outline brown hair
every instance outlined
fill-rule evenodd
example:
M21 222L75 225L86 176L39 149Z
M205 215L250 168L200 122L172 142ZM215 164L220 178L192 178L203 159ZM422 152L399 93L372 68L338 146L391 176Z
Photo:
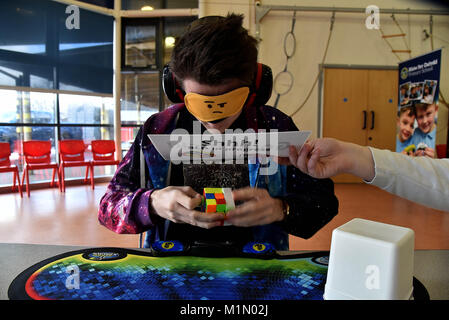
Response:
M415 109L419 109L425 111L433 104L422 103L418 103L416 104L415 105Z
M257 40L249 35L248 31L242 26L243 19L243 15L229 14L225 17L213 16L202 18L193 22L177 42L172 53L170 65L171 70L176 76L181 81L188 78L203 84L214 85L221 84L225 80L237 78L241 80L245 84L250 85L253 79L257 66Z
M399 117L403 114L407 112L407 115L410 116L415 116L416 118L416 111L414 107L412 106L408 106L410 107L404 107L399 110L397 116Z

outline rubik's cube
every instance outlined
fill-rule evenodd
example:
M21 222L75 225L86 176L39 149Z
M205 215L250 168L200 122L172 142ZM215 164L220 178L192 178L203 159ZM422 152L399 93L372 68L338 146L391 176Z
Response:
M235 207L234 201L232 195L232 188L204 188L203 195L202 211L208 213L225 213L229 211Z

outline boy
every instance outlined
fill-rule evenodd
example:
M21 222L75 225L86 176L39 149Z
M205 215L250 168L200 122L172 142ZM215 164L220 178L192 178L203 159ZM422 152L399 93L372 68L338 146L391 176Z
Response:
M411 138L413 134L414 130L415 113L413 107L405 107L398 110L397 125L399 131L397 135L396 144L396 152L408 154L404 149L411 144Z
M334 194L333 182L328 179L319 180L309 177L293 167L279 166L275 174L258 178L259 164L171 164L160 156L148 138L147 134L169 134L176 129L183 129L191 133L200 125L202 132L213 129L222 132L226 129L260 129L284 131L298 130L290 118L278 110L267 106L250 104L248 90L253 82L257 64L257 42L242 26L243 16L231 14L226 17L206 17L193 22L173 49L170 67L186 94L184 101L150 117L140 130L131 148L120 164L100 203L99 222L116 233L139 233L147 231L144 247L149 247L156 240L200 241L241 243L251 241L270 241L277 250L288 250L288 233L308 239L331 220L338 212L338 201ZM218 213L206 214L195 209L201 204L201 190L205 187L229 187L233 189L234 201L243 203L227 213L226 220L231 226L224 226L224 216ZM219 105L221 113L204 115L208 106L197 102L216 100L217 96L228 97L228 104Z
M418 125L411 139L411 143L417 146L421 143L424 143L427 147L423 150L418 150L414 155L421 156L428 156L434 158L436 153L435 152L436 126L435 119L438 109L438 107L435 103L433 104L417 103L419 104L415 104L416 118Z

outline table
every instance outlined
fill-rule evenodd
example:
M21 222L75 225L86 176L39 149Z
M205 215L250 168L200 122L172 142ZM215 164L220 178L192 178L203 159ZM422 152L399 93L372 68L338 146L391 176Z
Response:
M88 248L90 247L46 245L4 243L0 245L0 300L8 299L7 293L9 285L17 275L30 266L45 259L63 253ZM449 265L449 250L415 250L414 275L425 286L429 293L431 299L445 300L449 300L449 273L447 272ZM145 251L146 249L133 249ZM294 253L306 252L304 251L299 251Z

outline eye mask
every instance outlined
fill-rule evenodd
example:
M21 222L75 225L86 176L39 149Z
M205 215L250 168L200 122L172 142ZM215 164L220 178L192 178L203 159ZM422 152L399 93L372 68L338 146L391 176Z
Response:
M190 113L201 121L210 122L226 118L237 114L243 107L249 94L249 87L242 87L221 95L215 96L207 96L194 93L189 93L185 95L184 100L186 106Z

